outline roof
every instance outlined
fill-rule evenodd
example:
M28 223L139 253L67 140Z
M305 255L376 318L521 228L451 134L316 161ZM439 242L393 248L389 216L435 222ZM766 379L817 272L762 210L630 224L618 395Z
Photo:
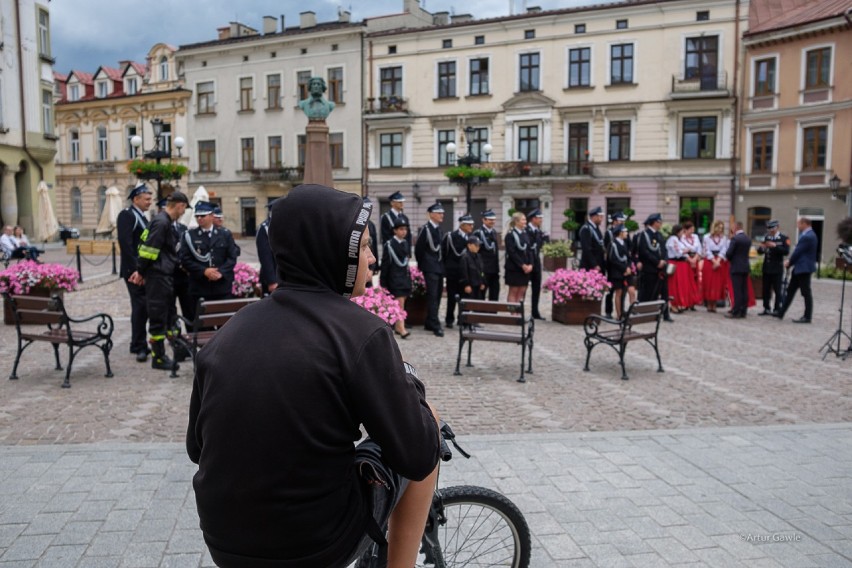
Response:
M348 28L357 28L363 25L359 22L336 22L319 23L315 26L308 28L303 28L296 26L287 28L281 32L243 36L221 40L214 40L179 46L179 50L184 50L201 48L213 46L254 41L260 41L274 37L286 37L294 35Z
M76 70L72 70L69 74L68 78L70 79L72 75L77 78L80 83L87 84L93 84L93 74L80 71Z
M802 25L842 16L852 8L852 0L821 0L817 1L809 0L754 0L750 3L749 22L749 29L746 35L750 35Z
M59 82L67 82L68 76L68 75L63 74L56 71L53 72L54 81Z
M122 77L121 70L105 66L100 66L93 76L97 76L103 71L106 76L110 79L114 81L120 81Z
M147 65L142 63L136 62L131 61L126 65L124 70L123 75L126 75L131 68L140 76L144 77L147 72Z

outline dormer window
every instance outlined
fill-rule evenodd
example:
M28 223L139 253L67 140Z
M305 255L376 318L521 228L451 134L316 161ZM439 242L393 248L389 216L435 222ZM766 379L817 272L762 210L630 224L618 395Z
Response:
M159 61L160 75L160 81L169 81L169 72L168 59L166 56L162 56Z
M76 84L68 86L68 97L69 101L79 101L80 97L79 85Z
M108 82L106 81L98 81L97 84L97 94L98 98L105 98L109 95Z
M137 94L138 90L138 86L137 79L134 77L125 79L125 93L128 95L133 95Z

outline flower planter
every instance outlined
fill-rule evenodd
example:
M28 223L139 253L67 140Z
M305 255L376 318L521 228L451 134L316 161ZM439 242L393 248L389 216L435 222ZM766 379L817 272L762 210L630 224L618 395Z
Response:
M29 293L24 295L39 297L50 297L54 294L64 299L64 289L51 290L44 288L32 288ZM14 315L9 301L4 296L4 325L15 325Z
M759 277L751 276L752 286L753 286L754 294L755 299L763 299L763 278Z
M582 325L587 317L592 314L601 314L601 308L602 300L593 300L578 298L573 298L564 303L552 305L552 319L566 325Z
M567 266L568 258L566 257L555 257L543 256L543 267L545 271L553 272L560 268L564 270Z
M426 296L419 296L417 297L410 297L406 300L405 307L405 311L407 312L406 323L407 327L424 325L425 324L428 312L428 302Z

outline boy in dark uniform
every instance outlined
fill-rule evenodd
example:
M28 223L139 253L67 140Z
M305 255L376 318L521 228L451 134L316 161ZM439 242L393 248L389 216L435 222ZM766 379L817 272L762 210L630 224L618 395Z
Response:
M475 236L468 237L466 252L461 256L459 286L462 292L462 297L483 300L486 287L482 257L478 254L480 250L480 242L479 238Z
M381 216L380 228L382 244L392 239L394 235L394 222L398 219L402 219L406 224L410 224L409 220L403 211L405 199L402 193L398 191L389 196L391 209ZM412 236L410 231L406 239L410 247L412 243Z
M269 241L269 228L271 220L271 210L275 200L267 204L267 217L261 224L257 232L256 239L256 244L258 259L260 266L259 279L263 296L270 294L278 287L275 260Z
M541 230L543 219L542 214L540 209L536 208L527 215L528 224L525 229L527 234L532 251L533 261L533 269L530 276L531 300L531 313L533 318L542 320L544 319L539 312L539 304L542 282L542 272L541 249L544 243L550 242L549 236Z

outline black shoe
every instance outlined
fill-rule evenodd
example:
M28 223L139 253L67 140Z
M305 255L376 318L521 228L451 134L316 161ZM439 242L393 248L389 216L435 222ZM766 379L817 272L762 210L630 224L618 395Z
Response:
M142 350L136 353L136 361L142 363L146 362L148 354L147 350Z
M673 323L675 321L669 316L667 316L662 319L667 322Z
M443 330L439 328L440 329L435 329L433 332L435 336L440 337L444 337L444 332Z
M605 317L612 320L613 316L612 312L607 312L606 314L605 312ZM536 317L534 316L533 316L534 318Z
M771 315L776 318L781 319L785 318L784 317L784 313L780 312L773 312Z
M801 318L792 320L794 324L795 323L805 324L809 324L811 323L811 319L809 318L803 317Z
M152 360L152 369L175 371L179 370L180 366L178 364L168 357L159 358L153 355Z
M451 322L446 322L445 324L445 328L448 329L452 329L453 327L453 323Z
M535 314L531 317L533 317L533 319L545 321L543 320L547 319L543 317L539 314ZM610 317L609 315L608 317Z
M174 350L174 361L181 362L191 358L191 354L189 350L185 346L181 345L175 345Z
M773 316L774 314L774 312L773 312L768 309L763 309L765 310L757 315L760 316Z

